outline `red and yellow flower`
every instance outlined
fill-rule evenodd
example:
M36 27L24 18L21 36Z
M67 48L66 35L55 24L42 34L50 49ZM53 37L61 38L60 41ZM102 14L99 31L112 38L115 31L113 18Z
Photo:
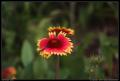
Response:
M16 76L16 69L15 68L11 66L12 67L9 67L3 70L2 73L2 79L16 79L15 74Z
M58 33L62 31L63 32L70 35L74 35L74 30L69 28L61 27L49 27L48 30L50 32L54 32Z
M49 34L48 32L49 36L48 38L43 38L39 40L38 41L37 46L38 46L37 50L39 51L40 55L46 58L48 58L52 55L58 55L63 56L64 55L71 54L73 46L73 44L70 38L66 37L66 34L71 34L69 33L71 32L67 33L63 31L62 32L62 28L61 31L58 32L56 29L56 31L54 30L53 32L51 28L51 31L49 27ZM60 26L59 29L60 31ZM54 27L53 29L55 29Z

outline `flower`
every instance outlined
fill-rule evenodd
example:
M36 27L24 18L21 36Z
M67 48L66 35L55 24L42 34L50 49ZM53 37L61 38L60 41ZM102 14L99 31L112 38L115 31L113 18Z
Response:
M58 33L62 31L63 32L70 35L74 35L74 30L69 28L61 27L49 27L48 30L50 32L54 32Z
M61 31L60 34L59 32L57 36L56 33L57 32L49 32L49 37L47 38L43 38L37 41L39 42L37 44L38 48L37 49L40 53L40 55L46 58L48 58L52 55L60 55L60 56L64 55L71 54L73 46L73 44L70 39L71 38L66 37L66 33Z
M2 71L2 77L3 79L7 79L11 78L12 79L17 79L15 77L16 73L16 69L13 67L11 66L7 68Z

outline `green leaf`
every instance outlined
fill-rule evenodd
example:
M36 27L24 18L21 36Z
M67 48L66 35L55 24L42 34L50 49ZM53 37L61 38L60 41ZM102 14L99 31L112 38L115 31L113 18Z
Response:
M46 78L49 79L55 79L55 72L50 70L46 72L48 72L48 73Z
M24 5L25 11L29 11L30 9L29 10L30 6L30 3L28 2L24 2Z
M6 45L5 47L6 51L10 51L9 52L12 50L12 46L14 43L15 36L15 32L14 31L10 31L3 29L2 30L3 36L5 37L5 41Z
M94 7L93 3L89 3L87 7L85 7L81 8L79 14L80 14L79 19L79 23L80 23L82 27L86 27L88 22L88 20L93 12L94 11Z
M37 60L34 61L33 67L33 71L34 75L37 79L42 79L46 77L48 73L47 74L48 66L47 61L44 59L39 57L35 59Z
M84 9L81 9L79 18L79 22L83 28L84 27L85 27L87 22L86 11L87 10L83 8Z
M100 36L100 50L101 54L105 57L105 61L108 63L109 67L109 71L113 70L112 69L112 61L113 57L117 52L118 49L117 42L116 40L111 40L114 38L107 37L105 34L101 33ZM115 41L116 41L116 42L115 43Z
M110 44L111 39L110 41L109 38L103 33L101 33L100 36L100 42L102 46L109 46Z
M38 27L36 31L35 32L36 36L35 34L35 41L41 38L47 34L47 28L51 26L50 24L51 20L51 18L46 18L48 17L44 18L39 22L39 23L37 27Z
M24 74L24 79L33 79L33 64L31 63L27 65L24 69L24 73L23 76Z
M97 72L97 77L95 78L100 79L104 79L105 77L104 71L100 66L98 69L97 67L97 71L96 74Z
M90 16L93 12L94 10L94 4L90 2L87 7L87 12Z
M89 46L90 43L91 45L91 41L92 43L94 36L95 38L95 34L94 33L90 33L85 35L83 40L82 41L84 45L83 44L83 48L85 48Z
M73 58L69 59L69 65L71 66L67 67L71 70L69 70L70 73L69 78L70 76L72 80L72 78L75 79L85 79L86 77L85 68L84 55L83 51L84 51L82 46L78 46L77 51L77 53L72 55L75 55L71 57ZM71 65L72 62L73 62L75 64ZM75 56L75 57L74 58L74 56ZM72 59L72 60L71 61L71 59ZM75 67L76 66L78 67Z
M63 22L63 26L65 27L69 26L67 21L65 19Z
M22 47L21 59L24 66L26 66L32 62L34 57L31 45L30 44L27 40L25 40Z
M65 68L63 69L61 69L60 74L61 77L59 78L63 79L67 79L67 77L68 77L70 73L69 69Z
M29 64L24 68L18 67L17 72L17 79L23 79L27 80L30 79L34 79L33 72L33 64L31 63Z

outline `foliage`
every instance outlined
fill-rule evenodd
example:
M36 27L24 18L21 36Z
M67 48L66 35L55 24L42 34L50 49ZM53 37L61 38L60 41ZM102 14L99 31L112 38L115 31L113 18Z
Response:
M51 26L61 26L70 27L74 29L75 31L75 38L71 38L74 43L74 44L79 43L81 43L80 44L74 47L73 52L71 55L60 57L60 78L63 79L105 79L109 78L114 79L118 79L111 76L106 76L105 69L103 68L104 64L108 64L109 73L107 74L112 74L113 69L113 59L115 56L117 60L118 58L118 26L117 28L118 22L118 2L107 2L103 1L85 2L72 2L76 4L75 5L74 13L71 17L75 17L75 21L72 23L76 24L72 27L71 26L71 20L70 15L72 13L71 6L70 7L71 2L18 2L10 1L12 2L7 2L3 1L1 5L2 12L1 16L2 26L2 67L3 69L9 66L13 66L17 68L17 73L16 78L19 79L24 79L28 80L33 79L54 79L55 77L55 61L54 57L51 57L51 58L47 60L40 57L36 50L37 46L36 47L37 41L37 40L45 36L47 36L47 28ZM99 44L98 48L94 46L96 46L96 44L93 38L97 38L99 40ZM88 51L91 56L89 57L86 56L87 48L91 49ZM92 54L93 52L90 51L95 51L94 48L96 48L99 52ZM108 32L114 32L109 37ZM109 29L113 28L113 30ZM92 45L93 42L93 46Z

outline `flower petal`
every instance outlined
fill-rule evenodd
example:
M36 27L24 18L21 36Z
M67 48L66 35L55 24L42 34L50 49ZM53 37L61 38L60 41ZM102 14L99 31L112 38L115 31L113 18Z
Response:
M71 40L69 38L65 37L63 33L59 33L57 39L58 37L59 41L60 39L63 45L62 49L65 49L69 47L70 45L71 47L70 42Z
M44 51L40 52L40 55L43 56L43 57L48 59L51 55L48 51L47 53L45 49Z
M46 48L48 41L48 39L46 38L42 38L42 39L38 41L39 48L42 49Z
M58 26L60 27L49 27L48 30L50 32L55 32L59 33L61 31L67 34L74 35L74 30L70 28L62 27Z
M49 38L53 39L54 38L56 37L56 33L54 32L49 32L48 35L49 33Z

